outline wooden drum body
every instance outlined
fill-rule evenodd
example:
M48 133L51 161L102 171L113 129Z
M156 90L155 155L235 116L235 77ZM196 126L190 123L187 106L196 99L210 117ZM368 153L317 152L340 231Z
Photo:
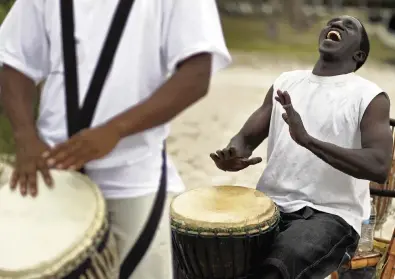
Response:
M184 193L174 199L171 205L171 215L172 237L176 279L235 279L250 278L265 256L278 233L278 225L280 218L279 212L272 200L257 190L238 186L219 186L217 187L208 187L195 189Z
M12 167L0 163L0 279L67 279L110 279L117 278L120 265L114 236L110 232L105 202L98 187L85 176L75 172L61 171L51 171L55 186L51 189L44 184L40 174L38 176L38 196L34 198L28 196L22 197L19 191L12 191L9 186Z

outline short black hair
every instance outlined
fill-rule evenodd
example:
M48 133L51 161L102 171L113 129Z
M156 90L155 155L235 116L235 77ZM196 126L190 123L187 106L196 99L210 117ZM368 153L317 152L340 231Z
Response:
M361 24L362 27L361 34L362 32L361 37L360 50L364 52L366 55L366 57L364 61L363 62L359 62L357 63L355 71L356 71L363 66L367 59L370 51L370 43L368 35L366 30L364 26L360 20L359 21Z

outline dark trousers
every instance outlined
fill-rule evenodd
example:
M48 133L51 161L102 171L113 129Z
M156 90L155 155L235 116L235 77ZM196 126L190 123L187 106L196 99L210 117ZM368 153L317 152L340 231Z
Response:
M352 258L358 245L359 236L352 227L341 218L337 216L317 211L309 207L306 207L296 212L290 213L283 213L280 225L280 232L264 261L258 277L263 279L268 278L265 274L268 270L277 269L284 279L323 279Z

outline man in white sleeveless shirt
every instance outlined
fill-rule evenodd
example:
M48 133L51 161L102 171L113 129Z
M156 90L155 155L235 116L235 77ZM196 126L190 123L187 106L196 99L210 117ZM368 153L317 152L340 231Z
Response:
M234 136L226 148L210 155L218 167L225 171L238 171L261 161L260 157L250 158L255 148L268 137L267 165L256 187L272 198L281 210L282 218L279 234L267 256L263 255L262 275L258 278L281 278L285 279L324 278L334 271L345 261L350 259L356 249L363 219L368 218L370 210L368 180L383 183L390 168L392 139L389 123L390 102L388 96L375 84L353 73L364 64L369 53L369 42L367 34L360 21L350 16L343 16L333 19L324 27L319 37L319 49L320 57L313 70L302 70L282 73L275 81L268 93L262 106L253 113L238 134Z
M36 186L36 170L43 175L47 184L53 184L47 168L78 169L84 165L87 173L101 188L107 200L113 229L117 239L122 260L133 245L148 217L158 188L162 160L161 156L162 144L169 132L167 122L207 93L211 74L230 64L230 56L225 44L215 0L159 0L153 1L135 0L111 69L96 110L92 128L85 130L68 140L66 124L60 13L60 0L17 0L0 28L0 60L4 66L1 75L1 99L3 107L11 122L17 149L17 160L13 183L25 195L39 195ZM81 104L84 99L118 1L110 0L74 0L76 48L78 65ZM171 263L170 224L167 210L151 247L134 274L132 278L145 279L172 279ZM184 186L173 164L168 160L168 176L169 194L184 191ZM33 113L33 101L37 93L36 85L45 80L41 96L38 121L36 126ZM47 160L42 157L45 152Z

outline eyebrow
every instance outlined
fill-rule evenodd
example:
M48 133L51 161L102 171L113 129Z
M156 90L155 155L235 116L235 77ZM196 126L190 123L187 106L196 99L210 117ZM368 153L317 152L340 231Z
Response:
M336 18L334 18L328 21L327 24L332 23L332 22L340 20L340 18L338 17Z
M351 20L352 24L357 27L358 27L358 23L361 27L363 26L359 19L356 18L352 16L349 17L353 19L356 21ZM344 18L339 17L335 17L337 18L334 18L328 21L327 24L329 24L335 21L342 20L344 20Z

